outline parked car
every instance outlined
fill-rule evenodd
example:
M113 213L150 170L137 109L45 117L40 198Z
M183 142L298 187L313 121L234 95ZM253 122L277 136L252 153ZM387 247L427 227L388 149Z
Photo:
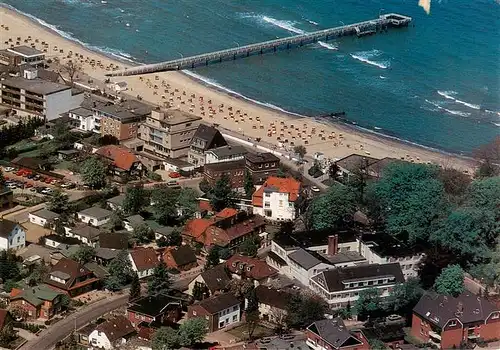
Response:
M167 186L171 188L179 188L181 187L178 181L174 180L172 180L167 182Z
M311 191L316 192L320 192L320 189L316 186L312 186L311 189Z
M168 174L170 178L178 178L182 176L177 172L171 172Z
M10 172L15 170L15 168L11 167L5 167L4 170L6 172Z

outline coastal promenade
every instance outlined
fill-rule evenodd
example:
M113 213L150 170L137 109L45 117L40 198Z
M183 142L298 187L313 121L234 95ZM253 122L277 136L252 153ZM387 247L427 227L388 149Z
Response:
M382 15L375 19L322 30L309 33L242 46L168 61L154 64L142 65L138 67L112 72L105 75L110 76L126 76L185 69L192 69L198 66L204 66L214 63L219 63L225 60L235 60L241 58L248 57L253 54L263 54L267 52L275 52L279 50L289 49L320 41L327 41L345 36L357 35L358 37L373 34L391 28L397 28L407 26L411 22L412 18L404 15L393 13Z

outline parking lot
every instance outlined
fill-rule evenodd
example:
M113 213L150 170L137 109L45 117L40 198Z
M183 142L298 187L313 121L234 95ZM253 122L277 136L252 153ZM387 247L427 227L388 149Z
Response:
M10 167L2 167L6 186L13 190L18 189L32 191L30 192L46 195L50 195L56 188L67 189L75 188L74 184L66 182L63 180L59 180L46 175L36 173L27 169L21 169Z

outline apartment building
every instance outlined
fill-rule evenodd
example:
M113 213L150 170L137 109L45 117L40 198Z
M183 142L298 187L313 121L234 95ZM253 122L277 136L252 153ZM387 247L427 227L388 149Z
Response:
M264 183L268 177L276 177L280 164L280 159L272 153L266 152L264 153L249 153L245 155L246 163L246 169L252 177L253 181L255 185L260 185Z
M187 156L190 146L190 142L198 127L202 118L179 110L169 109L160 109L158 108L151 111L150 115L146 117L139 129L139 139L144 142L143 151L164 158L177 158Z
M0 104L7 106L30 115L44 116L48 120L52 120L58 118L60 114L67 112L72 109L76 108L83 102L84 96L83 91L73 89L69 86L54 82L38 78L36 69L26 69L22 77L9 77L0 81Z
M233 161L240 160L244 159L246 154L248 153L246 149L242 146L234 145L236 146L229 145L224 146L211 149L205 152L206 157L205 158L205 164L220 163Z
M205 317L208 321L208 329L210 333L226 327L232 324L240 322L240 301L231 293L225 293L205 299L198 303L188 306L188 318Z
M309 287L324 298L331 308L335 309L344 307L349 303L352 305L359 297L359 293L363 290L371 288L379 289L381 298L389 296L392 289L396 284L404 282L404 277L399 263L392 263L390 264L382 264L364 265L326 270L311 278L309 283Z
M215 127L203 124L200 124L197 129L190 142L190 146L188 154L188 162L192 164L196 167L200 167L204 165L207 151L213 149L227 145L226 141L220 132Z
M306 343L309 349L316 350L370 350L370 346L368 340L361 330L351 330L347 328L341 318L337 318L333 319L326 319L317 321L307 327L306 332L307 339Z
M301 191L301 183L293 178L287 178L269 177L260 188L257 189L253 195L252 200L252 204L254 213L265 217L270 220L279 221L290 220L294 220L297 214L298 208L297 204L299 200Z
M98 128L96 128L96 124L93 110L83 107L78 107L73 109L68 112L68 117L74 120L77 128L82 131L92 131L99 134L101 133L100 128L100 118L98 118Z
M34 48L25 45L15 46L17 47L7 48L6 50L19 58L19 65L26 64L33 66L43 65L45 58L45 53Z

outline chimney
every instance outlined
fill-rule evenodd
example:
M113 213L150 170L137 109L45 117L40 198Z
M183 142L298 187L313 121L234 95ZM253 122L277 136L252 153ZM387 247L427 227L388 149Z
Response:
M332 235L328 236L328 240L327 255L336 255L338 251L338 234L334 234L336 235Z

